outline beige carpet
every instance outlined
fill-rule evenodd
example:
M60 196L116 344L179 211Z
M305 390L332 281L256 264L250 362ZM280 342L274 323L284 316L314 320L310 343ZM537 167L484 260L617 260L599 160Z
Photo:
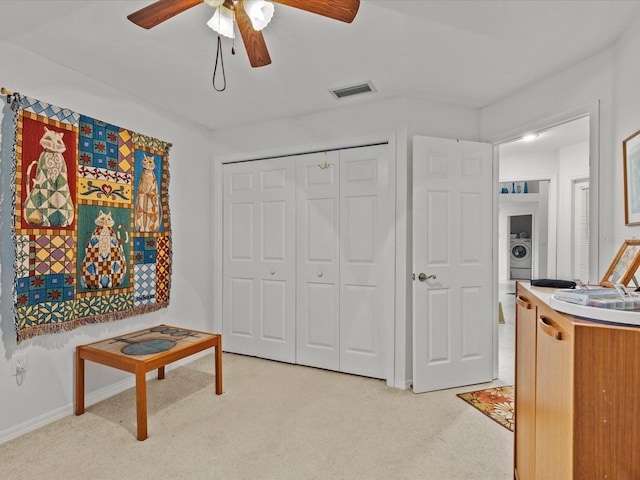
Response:
M149 438L141 443L135 439L135 397L133 388L95 405L89 405L84 415L78 417L71 415L28 434L0 445L0 469L3 478L15 480L136 479L350 479L499 480L512 478L513 434L494 422L490 422L455 396L469 387L416 395L409 391L388 388L383 381L230 354L224 354L224 395L215 395L212 357L208 356L168 372L165 381L148 381L149 421Z

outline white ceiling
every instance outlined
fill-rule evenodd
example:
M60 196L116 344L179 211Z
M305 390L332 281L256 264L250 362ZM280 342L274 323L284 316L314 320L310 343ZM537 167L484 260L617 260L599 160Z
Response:
M251 69L240 38L236 39L236 56L230 55L231 40L223 39L227 89L217 93L211 86L217 35L205 25L214 11L204 3L148 31L129 23L125 16L149 4L153 0L1 0L0 5L0 38L127 92L166 111L212 129L249 124L398 96L418 96L464 106L481 107L507 96L536 81L610 47L640 7L640 0L529 1L423 0L361 0L360 12L350 25L277 4L273 21L263 32L273 63L265 67ZM328 89L363 82L372 81L377 92L337 101ZM20 85L2 85L19 91Z

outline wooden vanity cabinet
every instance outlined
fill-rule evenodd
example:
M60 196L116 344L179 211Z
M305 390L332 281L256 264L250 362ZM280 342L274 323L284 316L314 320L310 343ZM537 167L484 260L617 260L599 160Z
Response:
M516 349L514 478L521 480L541 480L640 479L640 328L594 322L557 312L545 303L554 290L534 287L518 283L516 293Z

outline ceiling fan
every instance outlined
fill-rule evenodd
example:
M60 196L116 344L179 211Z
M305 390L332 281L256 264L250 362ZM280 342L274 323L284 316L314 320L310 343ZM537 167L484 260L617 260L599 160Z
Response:
M258 67L270 64L271 60L261 30L269 21L273 12L273 4L264 0L159 0L131 14L127 18L138 26L149 29L201 3L206 3L217 9L215 14L208 24L213 29L224 35L213 23L222 22L226 16L237 24L252 67ZM285 5L344 22L351 23L355 17L359 8L360 0L271 0L272 2ZM257 10L258 20L257 24L253 12ZM231 35L234 27L231 25Z

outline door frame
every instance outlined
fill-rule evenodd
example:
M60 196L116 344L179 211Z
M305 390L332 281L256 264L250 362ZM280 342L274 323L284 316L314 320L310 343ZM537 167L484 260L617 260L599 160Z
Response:
M482 140L493 144L493 158L494 182L496 194L494 198L494 270L493 275L495 296L497 304L499 275L498 270L498 246L499 236L498 232L499 210L498 196L499 174L499 148L501 144L511 142L527 134L541 131L585 116L589 116L589 164L590 186L589 204L590 226L589 251L589 268L590 282L598 282L600 249L599 245L599 201L600 179L599 175L600 157L600 103L598 99L597 101L547 117L541 118L499 133L490 138ZM498 354L494 358L494 377L498 378L499 373ZM498 346L499 328L497 321L494 327L494 341ZM499 348L494 349L498 352Z
M211 294L209 307L213 314L213 331L222 331L223 312L222 308L223 298L223 235L223 183L222 166L226 163L257 160L385 143L389 144L389 174L394 188L395 208L395 269L394 318L385 334L386 380L388 386L405 389L411 383L411 334L410 323L412 316L410 297L412 285L410 277L411 262L407 214L409 207L407 135L405 131L392 131L385 134L380 134L342 139L335 139L309 144L287 145L269 149L214 156L210 176L211 183L210 201L213 218L210 234L213 243L209 263L213 265L210 274Z

